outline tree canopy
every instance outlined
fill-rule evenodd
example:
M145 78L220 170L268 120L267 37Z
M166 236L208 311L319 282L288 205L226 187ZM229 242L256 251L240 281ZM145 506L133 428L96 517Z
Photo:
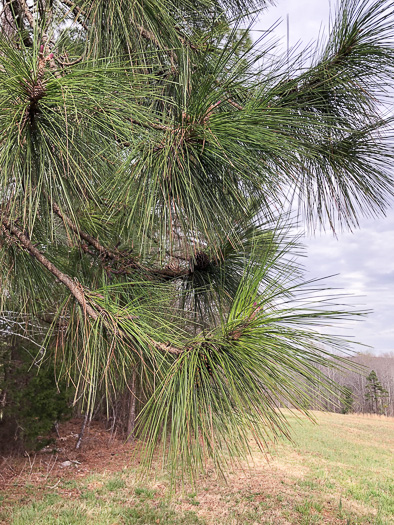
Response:
M394 19L387 0L341 0L328 38L305 50L280 53L270 31L253 43L249 30L257 14L263 22L268 0L182 0L2 0L0 46L0 266L2 322L10 329L34 340L39 350L35 361L52 359L75 388L75 397L90 415L100 392L110 398L128 388L138 404L135 434L144 445L148 463L160 442L169 465L197 471L209 457L220 467L225 458L248 453L250 433L263 448L271 435L288 435L286 420L278 409L283 402L302 410L314 384L331 391L335 386L317 365L342 368L347 362L338 352L349 347L346 340L325 333L323 328L352 315L335 306L319 283L304 281L298 257L302 247L291 231L297 219L310 228L327 227L333 230L356 227L361 216L383 214L394 192L391 143L392 117L386 109L394 74ZM298 215L287 212L290 203Z

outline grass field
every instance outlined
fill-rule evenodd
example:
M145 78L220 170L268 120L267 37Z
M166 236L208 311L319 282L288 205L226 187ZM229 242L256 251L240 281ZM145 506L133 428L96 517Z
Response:
M82 525L91 523L97 525L168 525L216 524L220 525L297 524L362 524L385 525L394 524L394 418L315 413L318 422L316 426L305 420L301 421L289 415L293 427L294 445L283 441L271 450L269 461L256 451L252 464L238 468L228 474L226 484L216 478L213 472L201 477L196 488L187 487L170 499L168 495L168 481L163 473L158 473L154 480L141 482L136 475L136 467L126 464L117 470L106 468L106 464L87 473L63 476L47 474L40 479L31 475L21 475L0 492L0 523L19 525Z

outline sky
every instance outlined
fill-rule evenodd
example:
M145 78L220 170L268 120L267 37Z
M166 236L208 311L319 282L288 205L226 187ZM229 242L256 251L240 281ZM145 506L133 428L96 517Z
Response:
M308 278L330 277L327 281L327 285L338 290L339 293L349 296L344 302L358 309L373 311L362 321L348 322L345 329L335 331L369 347L354 347L359 351L367 351L378 355L394 351L394 200L391 209L387 210L386 217L361 220L359 229L352 232L337 233L337 238L330 232L305 235L304 242L307 249L307 257L303 261ZM287 16L289 21L289 36L290 48L301 41L303 46L312 43L324 28L328 32L330 6L335 7L335 0L277 0L274 7L270 7L260 17L254 28L256 32L267 29L279 19L283 20L274 32L282 39L284 51L287 45Z

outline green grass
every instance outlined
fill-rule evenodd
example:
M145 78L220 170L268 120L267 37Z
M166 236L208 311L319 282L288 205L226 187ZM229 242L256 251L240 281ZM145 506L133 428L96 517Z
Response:
M14 525L83 525L87 524L104 525L112 524L137 525L147 525L159 523L169 525L198 525L204 523L193 512L176 512L168 505L162 502L156 507L135 502L128 504L125 496L118 501L113 501L109 498L102 499L98 497L92 498L83 497L70 500L59 497L55 498L51 495L16 510L10 515L10 522Z
M152 490L146 488L136 487L134 493L138 496L139 496L141 500L149 499L153 499L155 495L155 492Z
M352 503L354 508L363 507L366 522L377 523L376 519L383 523L394 523L394 451L394 420L390 418L361 417L352 415L326 414L318 414L319 425L301 423L292 418L293 435L300 465L307 469L307 473L297 482L298 486L318 495L322 489L333 494L340 493L343 500ZM290 449L289 444L285 444L275 452L276 458L281 458Z
M104 489L105 491L114 492L125 487L126 484L125 481L119 478L113 478L108 481L105 485Z
M254 465L230 472L226 484L217 480L213 473L201 478L195 486L185 487L170 500L168 493L169 483L165 475L159 475L153 480L142 485L132 468L116 473L92 473L83 479L69 479L36 487L22 480L0 496L0 523L15 525L72 525L76 524L113 525L165 525L217 525L294 524L393 525L394 510L394 419L390 419L318 413L319 425L313 425L305 420L301 423L293 416L289 415L293 430L294 444L280 442L273 451L270 462L255 452ZM7 504L14 491L21 495L18 504Z

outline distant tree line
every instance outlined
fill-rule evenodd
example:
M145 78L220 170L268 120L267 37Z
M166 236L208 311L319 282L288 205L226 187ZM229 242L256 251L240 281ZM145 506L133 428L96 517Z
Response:
M347 372L324 368L324 372L334 381L340 385L343 389L333 392L329 399L320 395L318 387L312 387L310 392L308 409L322 409L334 412L350 413L377 414L389 416L394 416L394 353L377 356L367 353L360 353L350 359L354 365L354 369Z

